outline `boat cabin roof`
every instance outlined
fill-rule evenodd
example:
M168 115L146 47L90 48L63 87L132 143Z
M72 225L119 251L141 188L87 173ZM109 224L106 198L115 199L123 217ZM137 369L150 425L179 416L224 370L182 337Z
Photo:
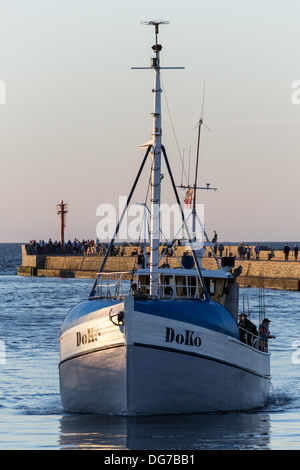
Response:
M176 268L164 268L159 270L159 275L172 276L193 276L198 277L197 269L193 268L192 269ZM212 270L201 269L201 272L204 278L227 279L234 277L231 272L224 269L220 269L216 270L210 269ZM135 274L138 276L150 276L150 269L140 268Z

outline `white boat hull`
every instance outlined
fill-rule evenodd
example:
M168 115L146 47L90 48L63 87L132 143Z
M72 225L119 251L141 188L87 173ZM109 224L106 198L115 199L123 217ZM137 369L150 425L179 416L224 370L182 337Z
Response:
M178 414L214 411L245 410L263 406L268 398L270 382L270 359L269 354L258 351L240 342L236 339L219 332L177 320L135 311L133 299L129 298L125 308L125 325L115 325L109 319L108 314L113 309L107 308L93 314L91 319L86 318L62 334L61 339L60 387L63 406L66 412L106 414ZM117 312L124 304L119 304L112 308Z

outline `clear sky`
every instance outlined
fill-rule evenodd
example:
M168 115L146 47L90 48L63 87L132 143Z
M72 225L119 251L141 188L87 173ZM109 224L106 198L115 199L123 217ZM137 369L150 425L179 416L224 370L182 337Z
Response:
M105 203L118 204L118 196L128 194L143 156L139 146L151 138L153 71L131 70L131 66L148 66L152 55L153 28L139 23L146 20L168 20L171 24L160 27L161 66L184 66L185 70L162 71L163 83L179 148L187 155L190 147L194 159L198 134L194 128L200 116L204 80L206 89L204 119L211 132L203 127L198 184L210 183L219 189L215 192L200 192L199 199L205 206L205 223L209 236L216 230L220 240L235 241L300 240L299 193L300 158L300 106L292 103L292 83L300 78L299 27L300 3L292 0L187 0L181 3L170 0L115 0L110 2L99 0L0 0L0 80L6 84L6 104L0 104L0 224L0 242L23 242L32 239L59 239L59 220L55 206L62 199L69 204L66 238L95 238L98 219L96 212L98 205ZM177 183L181 177L181 164L165 101L163 96L163 140ZM145 179L137 191L136 200L143 201L149 175L148 170ZM167 200L171 200L170 188L166 193Z

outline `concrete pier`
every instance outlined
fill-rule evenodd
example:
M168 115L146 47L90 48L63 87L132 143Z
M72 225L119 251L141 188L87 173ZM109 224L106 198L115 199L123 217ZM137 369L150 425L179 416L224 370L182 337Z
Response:
M247 259L239 259L238 255L237 246L226 246L224 252L227 256L231 255L236 258L235 263L236 267L242 266L242 274L237 278L241 287L260 287L263 278L264 286L267 288L279 289L296 291L300 291L300 261L295 260L293 254L290 254L290 260L285 261L283 252L279 251L273 252L270 260L270 251L263 251L260 253L259 260L253 258ZM18 269L18 274L25 276L39 276L56 277L79 278L95 278L103 260L103 256L93 255L88 256L74 255L61 255L33 254L27 245L22 245L22 265ZM105 272L125 271L129 271L137 266L137 256L132 256L133 247L126 247L125 251L123 256L109 256L105 268ZM204 269L217 269L216 262L213 257L209 256L209 252L206 248L206 255L201 262ZM176 256L171 256L167 259L171 268L179 267L179 263ZM183 253L187 251L185 247L179 246L174 250L177 256L180 260ZM161 265L167 261L165 257L161 261Z

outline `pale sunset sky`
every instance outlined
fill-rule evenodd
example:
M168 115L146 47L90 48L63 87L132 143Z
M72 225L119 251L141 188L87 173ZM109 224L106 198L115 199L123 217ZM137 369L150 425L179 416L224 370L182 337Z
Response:
M196 152L197 134L195 128L201 112L203 85L205 81L204 121L211 131L202 127L198 184L205 185L208 181L217 191L202 191L197 198L205 206L205 226L210 237L215 229L221 241L279 241L300 240L299 191L300 157L300 105L292 101L293 83L300 79L299 27L300 3L296 1L262 0L187 0L181 3L170 0L115 0L110 2L98 0L0 0L0 81L5 84L5 103L0 103L0 242L26 242L32 239L59 239L59 220L55 206L62 199L69 204L65 239L96 238L97 208L102 203L118 204L119 195L128 195L144 154L139 147L150 139L152 130L153 70L130 70L134 66L148 66L153 55L154 27L140 25L145 20L167 20L171 24L160 27L159 41L162 45L161 66L184 66L185 70L162 70L164 93L162 99L163 140L176 182L180 185L181 165L178 149L187 156L191 147L191 172ZM149 175L148 168L136 194L135 201L144 201ZM165 168L163 184L167 202L174 203Z

